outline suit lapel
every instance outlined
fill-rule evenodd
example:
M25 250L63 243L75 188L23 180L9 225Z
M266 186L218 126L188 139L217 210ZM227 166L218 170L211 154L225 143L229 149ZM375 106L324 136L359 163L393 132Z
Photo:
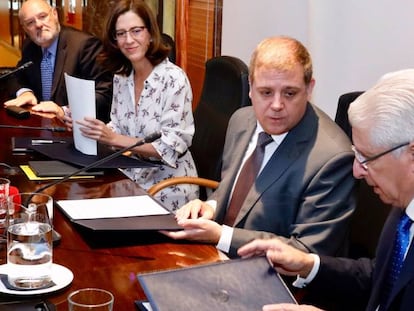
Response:
M379 304L381 297L382 287L384 283L387 276L388 271L388 267L390 263L391 258L393 249L393 244L395 237L396 228L401 214L401 210L394 207L390 212L388 217L384 225L379 241L376 254L375 271L374 269L373 276L372 291L371 293L367 310L376 310Z
M229 178L224 177L220 183L222 188L226 189L225 197L223 198L222 202L226 202L224 207L219 209L220 213L216 218L221 221L224 219L224 215L227 209L227 206L229 203L231 191L235 182L235 179L245 153L248 147L251 138L255 130L257 125L257 121L252 110L252 112L248 115L246 123L248 125L242 129L233 140L234 144L233 146L229 146L229 150L234 150L234 156L229 167L229 168L226 170L232 174Z
M42 93L41 73L40 64L43 57L43 53L41 48L33 43L34 48L33 52L33 56L34 64L31 69L32 70L34 71L33 77L30 81L35 85L34 90L36 95L39 99L40 101Z
M54 72L53 83L51 93L51 97L54 98L56 92L59 87L60 83L62 82L61 80L63 77L62 72L64 72L64 60L66 59L67 47L67 39L66 37L64 28L62 26L62 29L60 33L59 40L56 51Z
M403 264L402 271L401 269L400 275L395 284L393 288L387 303L388 303L387 308L387 309L396 297L407 284L408 283L414 279L414 246L412 241ZM391 256L389 256L388 261L389 262Z
M260 198L263 193L274 183L278 181L282 177L284 173L299 157L307 146L309 141L315 136L318 122L318 118L312 106L309 103L307 109L303 118L296 127L291 130L273 154L263 170L256 180L255 186L251 188L241 209L235 221L235 226L239 223L253 207Z

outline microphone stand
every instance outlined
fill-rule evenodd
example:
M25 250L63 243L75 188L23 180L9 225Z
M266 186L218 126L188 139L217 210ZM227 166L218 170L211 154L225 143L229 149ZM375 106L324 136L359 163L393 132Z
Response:
M2 80L7 77L12 75L33 65L33 63L32 61L28 61L22 65L0 76L0 80Z
M157 139L161 137L161 133L157 132L153 133L138 141L134 144L123 148L99 160L77 170L67 175L63 176L63 178L57 180L47 184L44 186L37 189L34 193L38 193L45 190L50 187L68 180L72 177L80 173L85 172L102 164L110 160L119 156L125 152L129 150L142 145L146 143L150 143Z
M63 178L57 180L47 184L33 191L34 194L42 192L48 188L68 180L72 177L80 173L82 173L88 170L96 167L114 158L119 156L125 152L129 150L142 145L146 143L150 143L157 139L161 137L161 133L156 132L149 135L138 141L134 144L123 148L99 160L77 170L67 175L63 176ZM61 235L53 229L53 242L57 243L61 240ZM31 199L30 197L27 202L25 202L26 206Z
M32 126L14 125L4 125L0 124L0 128L6 128L23 129L42 130L47 130L53 132L65 132L67 128L63 127L40 127Z

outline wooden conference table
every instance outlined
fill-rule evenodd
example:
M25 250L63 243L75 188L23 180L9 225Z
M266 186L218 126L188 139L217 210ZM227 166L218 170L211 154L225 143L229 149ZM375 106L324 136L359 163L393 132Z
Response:
M75 225L54 206L54 227L62 236L60 243L54 247L53 256L54 263L67 267L73 272L74 276L73 282L67 287L57 292L45 294L44 297L56 305L57 310L68 310L66 299L69 293L79 288L94 287L103 288L112 292L115 298L114 311L136 310L133 301L146 298L136 278L137 273L191 266L191 265L215 262L221 260L220 255L214 246L174 241L156 232L146 232L142 231L109 233L105 232L97 233L85 230ZM54 200L126 196L144 193L142 189L115 169L93 179L71 180L52 187L45 191L52 196ZM10 179L12 185L18 187L21 193L35 190L45 183L30 181L23 172L19 169L19 165L25 164L32 159L39 159L40 155L33 153L12 154L11 137L16 136L46 137L71 135L67 133L55 133L43 130L0 128L0 162L13 166L15 171L0 166L0 176ZM38 126L46 127L61 126L57 119L31 115L29 119L19 120L7 115L3 106L4 96L0 96L0 125L11 125ZM10 296L0 293L0 301L7 301L25 299L21 296ZM0 255L0 264L6 264L4 245Z

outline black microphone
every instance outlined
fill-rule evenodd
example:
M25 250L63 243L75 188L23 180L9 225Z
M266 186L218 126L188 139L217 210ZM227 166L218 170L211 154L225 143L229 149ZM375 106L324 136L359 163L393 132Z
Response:
M33 191L33 193L39 193L53 186L61 183L68 180L72 177L96 167L108 161L121 155L125 152L129 150L142 145L146 143L150 143L161 137L161 133L155 132L139 140L134 144L123 148L99 160L94 162L71 173L66 175L61 178L47 184ZM53 230L53 239L54 243L58 243L61 238L60 234Z
M0 80L1 80L16 73L29 67L32 65L33 65L33 63L32 61L28 61L22 65L0 76Z
M22 129L41 130L47 130L53 132L65 132L67 128L63 127L41 127L31 126L13 125L4 125L0 124L0 128L7 128Z

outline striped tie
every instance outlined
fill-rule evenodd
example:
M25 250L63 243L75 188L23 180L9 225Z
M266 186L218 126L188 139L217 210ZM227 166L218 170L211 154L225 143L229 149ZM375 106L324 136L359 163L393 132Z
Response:
M256 148L250 157L245 162L238 178L224 219L223 223L229 226L233 226L240 210L245 200L250 189L253 185L260 170L264 155L266 145L273 141L272 137L268 134L262 131L259 135L257 143Z
M40 65L41 71L42 93L42 98L45 102L46 101L50 100L51 94L52 83L53 75L53 70L51 60L51 53L46 49L45 51L44 49L43 57Z

